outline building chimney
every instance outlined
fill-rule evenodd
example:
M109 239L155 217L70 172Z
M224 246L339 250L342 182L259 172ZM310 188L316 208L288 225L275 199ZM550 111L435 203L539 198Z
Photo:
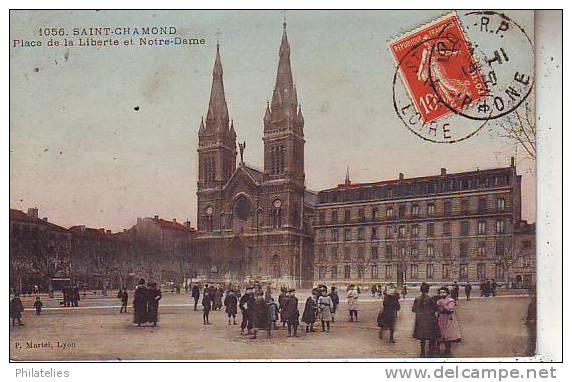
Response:
M513 167L515 167L515 157L513 156L511 156L510 166Z
M137 224L140 224L142 222L142 218L141 217L137 217Z
M172 221L173 223L177 223L177 222L176 218L173 218Z
M447 172L446 168L441 168L441 176L445 176L447 173Z
M27 214L29 217L37 219L38 217L38 208L36 207L32 208L28 208L28 210Z
M191 223L188 219L184 224L186 228L190 229L191 227Z
M42 219L44 222L48 222L48 218L47 217L43 217Z
M159 219L159 215L155 215L154 218L154 220L158 221Z
M400 171L399 176L399 180L403 180L404 178L404 173L401 173Z
M108 234L111 234L111 230L106 230L107 235Z

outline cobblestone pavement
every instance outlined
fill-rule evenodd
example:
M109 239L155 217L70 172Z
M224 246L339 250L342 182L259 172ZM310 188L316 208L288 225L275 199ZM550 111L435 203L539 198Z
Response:
M10 357L14 360L158 360L170 359L191 360L218 359L284 359L417 357L419 344L412 337L414 315L411 311L412 298L417 294L411 293L401 302L402 306L397 323L396 344L389 344L387 334L384 340L379 340L376 318L381 302L370 295L362 294L359 322L348 322L346 305L342 302L331 333L305 333L302 324L297 338L287 338L285 330L276 330L270 340L263 333L256 341L240 335L239 325L228 325L225 311L210 312L212 325L202 326L202 311L193 311L190 296L166 293L161 301L159 327L137 327L132 324L131 306L128 314L120 314L117 299L98 296L85 296L79 308L61 308L56 300L44 299L45 309L39 317L30 308L25 311L23 317L24 326L10 326ZM527 333L524 323L529 298L525 295L512 294L508 291L495 298L474 298L469 301L459 300L458 315L462 326L463 342L454 346L453 352L456 357L524 357L527 346ZM298 294L301 313L307 293L301 290ZM33 298L23 297L27 309L33 304ZM240 313L236 320L240 324Z

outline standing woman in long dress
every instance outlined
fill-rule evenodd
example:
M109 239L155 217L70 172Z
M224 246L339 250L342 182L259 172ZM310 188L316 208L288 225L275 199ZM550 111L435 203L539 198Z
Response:
M149 322L156 326L158 321L159 301L162 297L161 290L157 286L156 282L149 283L148 298L148 322Z
M440 337L440 332L436 317L437 305L435 299L434 299L428 295L430 287L427 283L422 283L420 289L421 295L415 298L412 308L412 310L415 314L415 323L413 337L420 340L421 351L420 356L424 357L428 354L432 356L436 349L436 344ZM428 342L428 349L425 348Z
M306 324L306 333L315 332L314 328L314 324L316 320L318 310L318 306L316 297L313 290L311 295L307 298L304 309L302 317L302 321Z
M446 286L439 289L439 300L437 300L438 314L437 319L441 335L440 342L446 346L443 355L447 357L451 356L451 351L452 343L460 342L462 338L458 319L456 313L456 302L449 294L449 290Z
M144 279L140 279L134 293L133 303L134 317L134 322L139 326L147 322L147 290Z
M383 340L383 330L389 330L390 337L389 342L391 343L395 343L394 336L395 325L397 317L397 312L400 310L399 295L396 289L394 288L388 290L387 294L383 297L383 306L381 311L378 317L378 326L380 327L379 338Z

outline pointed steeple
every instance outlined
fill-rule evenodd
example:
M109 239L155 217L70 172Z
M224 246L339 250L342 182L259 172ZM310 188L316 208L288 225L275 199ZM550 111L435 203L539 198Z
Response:
M345 185L350 185L351 183L349 172L349 167L347 167L346 170Z
M229 123L229 118L224 89L223 78L223 72L220 54L219 44L217 42L217 48L215 62L213 70L213 79L208 111L206 121L206 130L217 129L228 129Z
M235 139L236 137L236 133L234 128L234 124L233 120L231 120L230 127L230 131L231 139Z
M275 115L276 120L280 120L287 119L290 123L291 118L295 116L297 109L297 99L295 87L294 88L290 59L290 47L287 36L286 24L284 21L283 28L283 32L281 44L279 51L279 61L275 86L272 99L272 114Z
M304 123L304 119L301 108L301 104L299 104L298 108L297 121L296 119L297 125L298 126L302 126L303 128Z
M266 128L269 123L270 123L271 119L271 113L269 103L267 100L267 106L263 120Z
M201 134L205 132L205 126L203 117L201 115L201 121L199 129L199 134Z

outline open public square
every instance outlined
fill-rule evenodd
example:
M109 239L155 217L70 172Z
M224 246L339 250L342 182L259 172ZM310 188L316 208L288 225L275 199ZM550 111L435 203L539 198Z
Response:
M115 291L109 291L107 295L93 294L82 296L79 307L60 307L58 295L53 299L43 296L44 309L38 317L33 308L34 296L23 296L22 300L26 309L23 314L23 326L10 326L10 358L16 361L109 360L193 360L283 359L406 358L419 356L419 342L412 337L415 314L411 312L412 302L419 292L411 290L406 299L400 300L401 306L398 316L394 344L389 343L387 333L383 340L379 339L376 318L381 306L381 299L368 293L361 293L359 305L359 322L349 322L346 299L343 292L331 333L322 332L320 324L316 324L316 333L306 333L301 322L298 337L288 337L280 322L269 340L264 332L255 339L240 335L240 312L237 316L237 325L228 325L225 310L210 312L211 325L203 325L201 306L194 312L191 295L164 292L159 311L158 327L147 326L137 327L133 322L133 310L130 297L128 314L119 313L120 304ZM461 293L457 310L463 337L462 342L453 346L453 356L466 358L479 357L526 357L528 337L525 321L530 298L521 291L502 290L497 297L480 298L477 290L468 302ZM311 291L299 290L296 294L300 302L299 309L302 314L305 299Z

